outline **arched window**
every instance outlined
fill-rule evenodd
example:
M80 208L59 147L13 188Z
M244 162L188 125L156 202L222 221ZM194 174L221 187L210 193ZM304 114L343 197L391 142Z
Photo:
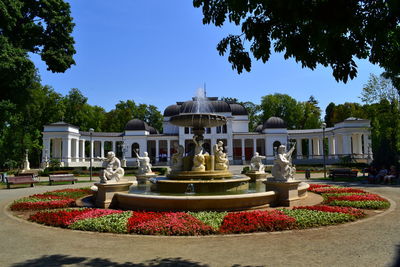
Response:
M138 143L133 143L131 147L131 153L133 158L134 158L138 157L136 155L136 152L139 156L140 154L140 147Z

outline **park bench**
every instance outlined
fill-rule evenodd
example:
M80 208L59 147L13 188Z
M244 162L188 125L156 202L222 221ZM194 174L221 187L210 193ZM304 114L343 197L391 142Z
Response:
M53 182L72 182L73 185L77 180L74 176L73 174L51 174L53 175L49 175L49 183L51 186Z
M31 174L27 174L23 175L24 174L12 177L7 176L7 188L10 189L10 186L16 184L30 184L32 188L34 185L34 183L38 183L38 181L34 180L34 176Z
M333 179L331 180L334 180L334 178L356 178L358 174L358 171L349 169L330 169L329 172L329 177Z

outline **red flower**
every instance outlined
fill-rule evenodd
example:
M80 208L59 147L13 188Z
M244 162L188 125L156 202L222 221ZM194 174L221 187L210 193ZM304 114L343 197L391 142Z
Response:
M388 201L378 195L374 194L365 194L363 195L350 195L338 196L334 196L328 197L327 201L328 203L335 200L355 201Z
M74 218L90 211L90 209L84 209L82 210L71 210L67 211L65 210L49 212L49 211L38 212L34 214L29 217L29 220L43 224L53 226L64 227L64 228L71 224L72 223Z

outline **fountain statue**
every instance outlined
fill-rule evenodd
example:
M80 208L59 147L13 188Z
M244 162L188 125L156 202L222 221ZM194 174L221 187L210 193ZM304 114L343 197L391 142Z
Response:
M295 146L295 144L286 154L286 146L282 145L278 147L278 149L276 159L274 160L274 164L272 170L272 175L275 180L282 181L293 181L294 179L294 175L296 170L294 166L292 166L292 163L291 156L294 150Z
M265 166L262 162L262 160L266 158L265 156L260 156L258 152L255 152L253 157L251 158L250 167L251 171L254 171L260 173L265 173Z
M195 135L194 134L193 141L195 144L195 150L193 160L193 164L192 171L198 171L203 172L206 170L205 165L205 156L203 153L203 147L204 141L202 137L203 136Z
M25 152L25 157L23 165L23 169L22 173L23 172L30 170L30 165L28 155L28 149L26 149Z
M152 166L151 162L150 164L150 159L148 156L148 152L144 152L144 156L143 157L139 156L137 152L135 151L134 151L136 155L138 167L139 174L142 174L153 173L151 168Z
M215 170L228 170L228 166L229 162L227 158L226 153L223 152L223 143L222 141L218 141L218 143L214 145L213 149L215 160Z
M106 169L102 170L99 177L100 177L100 183L102 183L119 182L124 175L124 170L121 166L121 164L120 160L116 157L114 152L111 151L107 153L107 158L96 157L99 159L103 161L108 162L107 165Z
M183 146L178 144L179 143L174 143L174 148L176 151L171 157L171 169L175 171L179 171L182 170L183 164L184 148Z

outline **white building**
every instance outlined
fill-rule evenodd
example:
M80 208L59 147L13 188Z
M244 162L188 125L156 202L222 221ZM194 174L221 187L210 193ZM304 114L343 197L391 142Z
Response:
M321 163L323 159L322 144L323 136L325 136L325 145L328 151L325 158L328 164L338 162L341 157L349 156L360 161L366 161L372 158L370 134L370 120L349 118L342 122L335 124L333 128L298 130L288 130L284 121L280 118L272 117L257 127L256 132L248 132L248 114L244 107L238 104L231 104L214 97L207 97L213 113L226 116L227 124L220 127L207 128L204 135L205 141L204 147L209 153L213 144L220 140L223 140L231 164L244 164L250 160L255 151L267 156L267 163L271 164L275 152L274 148L281 144L291 146L296 142L296 149L294 157L294 164ZM61 161L63 166L89 166L90 158L94 158L94 166L100 166L101 162L95 159L99 157L104 157L108 151L115 151L117 156L126 160L128 166L136 165L135 150L141 153L147 151L155 164L164 165L168 164L171 156L174 152L173 144L178 143L184 146L187 154L191 152L194 146L192 141L193 135L190 128L175 126L169 123L170 118L181 113L191 112L193 107L193 101L185 101L169 106L165 109L163 125L164 133L160 134L152 127L140 120L134 119L128 121L123 132L91 132L79 131L78 127L63 122L59 122L44 126L43 137L43 161L47 159L57 159Z

